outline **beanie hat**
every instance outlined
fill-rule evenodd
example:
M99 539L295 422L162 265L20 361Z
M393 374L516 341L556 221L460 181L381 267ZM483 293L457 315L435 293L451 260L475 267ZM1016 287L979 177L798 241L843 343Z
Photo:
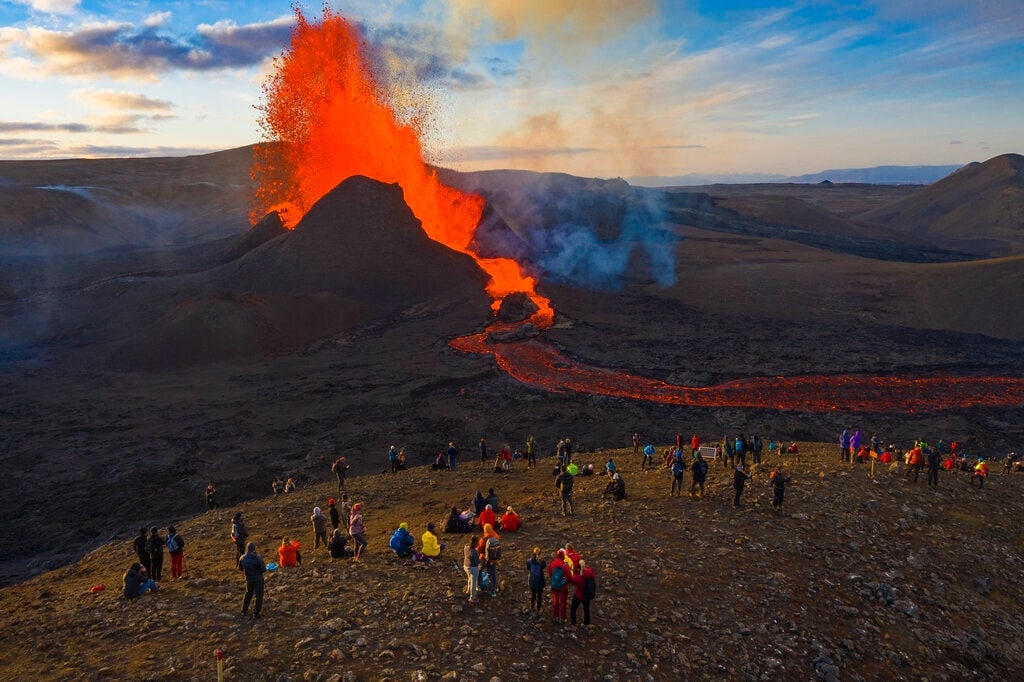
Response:
M399 528L404 530L408 530L408 525L406 522L402 522L399 524Z
M333 498L330 498L328 501L328 506L334 506L336 502L337 501Z
M318 507L314 507L313 512L314 515L317 516L321 515L321 508L317 506Z

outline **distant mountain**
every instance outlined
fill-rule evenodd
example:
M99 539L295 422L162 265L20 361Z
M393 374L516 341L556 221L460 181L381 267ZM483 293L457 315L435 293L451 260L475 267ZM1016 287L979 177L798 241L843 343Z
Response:
M787 182L787 177L781 174L761 173L731 173L723 174L692 173L678 176L628 176L626 181L635 186L654 187L701 186L719 184L749 184Z
M986 257L994 257L1024 254L1024 156L1017 154L1003 154L982 163L969 164L943 179L892 205L860 215L858 219L909 233L944 248Z
M834 183L891 184L931 184L960 169L961 165L944 165L940 166L880 166L868 168L848 169L832 169L819 172L786 178L783 182L800 183L818 183L826 181Z
M625 178L631 185L651 187L703 186L718 184L746 184L779 183L814 184L827 181L835 183L888 184L930 184L958 170L961 165L945 165L941 166L880 166L868 168L844 169L833 169L797 176L766 173L746 173L716 174L696 173L674 176L632 176Z

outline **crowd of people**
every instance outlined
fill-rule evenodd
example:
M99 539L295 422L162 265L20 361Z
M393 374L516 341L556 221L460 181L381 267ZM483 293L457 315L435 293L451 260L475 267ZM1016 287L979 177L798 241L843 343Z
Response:
M697 434L688 439L677 433L674 447L667 448L660 459L653 443L644 444L639 432L633 432L633 454L641 456L640 472L665 468L670 473L669 497L681 497L686 493L685 478L690 476L689 497L703 499L712 458L718 459L731 471L732 506L741 508L743 493L764 461L762 454L799 456L797 443L742 434L706 444ZM479 603L481 593L495 597L514 575L503 579L502 534L521 532L523 521L511 505L502 506L494 487L487 491L477 490L465 507L453 506L443 526L444 535L469 534L469 539L463 547L461 568L466 577L465 595L470 603ZM591 624L591 602L596 596L596 572L568 542L548 553L535 546L521 575L524 595L529 591L529 611L541 614L548 589L554 620L576 624L578 608L583 606L583 626ZM967 472L972 483L983 489L990 467L983 457L969 458L958 442L932 444L918 439L905 452L893 443L883 447L877 435L865 440L859 430L843 430L839 437L840 462L853 464L877 462L892 467L905 466L905 476L917 483L920 469L926 469L928 486L938 487L938 471ZM369 544L362 503L350 504L346 489L348 462L340 456L331 465L340 499L328 498L325 509L315 505L308 519L313 531L312 552L325 551L330 558L361 561ZM156 590L163 578L164 553L170 558L169 578L174 581L184 576L185 539L170 525L164 535L158 527L142 528L132 544L137 558L123 575L123 596L130 600ZM230 527L237 569L244 577L246 589L240 612L259 618L263 608L266 572L303 566L301 542L286 535L277 549L277 562L266 563L249 537L242 512L235 512ZM434 521L423 521L418 539L404 520L392 532L388 546L395 557L420 562L438 562L442 573L447 567L447 543L440 539ZM561 438L554 450L555 464L552 471L561 515L575 516L574 485L577 476L596 475L592 464L574 462L574 444L570 438ZM515 462L525 459L529 468L536 466L537 444L531 435L520 449L503 445L493 454L482 437L478 444L480 463L498 473L507 473ZM608 481L600 497L617 502L628 499L622 468L610 457L601 473ZM791 476L778 461L765 480L772 490L771 507L781 509ZM455 470L458 460L458 448L452 440L430 468L437 470ZM391 445L387 454L392 474L405 469L404 451ZM275 496L295 491L294 479L275 477L271 487ZM219 509L216 487L210 482L205 493L208 510ZM1013 471L1017 456L1007 456L1004 471Z

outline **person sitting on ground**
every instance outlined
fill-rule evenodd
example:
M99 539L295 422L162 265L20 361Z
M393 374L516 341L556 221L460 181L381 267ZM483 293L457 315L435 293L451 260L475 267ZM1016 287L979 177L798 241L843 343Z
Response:
M328 546L329 551L332 558L345 558L347 555L346 544L347 546L347 538L340 528L336 528L334 531Z
M499 509L500 505L498 496L493 488L489 488L488 496L485 499L486 504L491 505L493 509Z
M478 518L478 524L482 527L487 524L496 525L496 514L491 504L487 504L484 509L480 514Z
M472 521L473 515L471 511L467 510L470 520L465 519L456 507L453 507L447 519L445 526L445 533L465 533L471 531L473 525Z
M295 567L301 565L302 560L299 541L291 541L289 537L285 535L282 539L281 545L278 550L279 565L283 567Z
M435 471L441 471L447 469L447 465L445 457L445 453L443 451L438 453L433 464L431 465L431 469Z
M795 455L799 454L799 450L796 442L791 442L791 443L787 450L787 454Z
M141 563L135 562L128 568L123 577L123 596L127 599L134 599L146 593L157 589L157 584L150 578L146 569Z
M425 531L421 537L422 550L421 551L428 561L436 559L445 547L444 543L439 543L438 537L434 532L436 526L432 523L428 523Z
M511 506L508 506L501 518L501 527L503 531L513 532L517 531L521 524L520 519L518 515Z
M580 469L580 475L585 476L591 476L595 474L594 468L593 464L587 464Z
M402 522L391 537L389 545L398 557L407 557L411 556L412 548L415 543L415 541L408 529L408 523Z
M482 513L486 507L487 503L486 499L480 490L477 490L472 502L473 504L474 513L478 515Z
M615 473L607 485L601 497L611 496L615 500L623 500L626 496L626 492L624 480L619 473Z

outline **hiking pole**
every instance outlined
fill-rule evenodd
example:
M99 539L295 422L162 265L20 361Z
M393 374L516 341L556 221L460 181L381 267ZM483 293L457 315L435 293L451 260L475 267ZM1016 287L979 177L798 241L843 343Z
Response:
M217 649L215 653L216 658L217 672L217 682L223 682L224 678L223 671L223 652L221 649Z

